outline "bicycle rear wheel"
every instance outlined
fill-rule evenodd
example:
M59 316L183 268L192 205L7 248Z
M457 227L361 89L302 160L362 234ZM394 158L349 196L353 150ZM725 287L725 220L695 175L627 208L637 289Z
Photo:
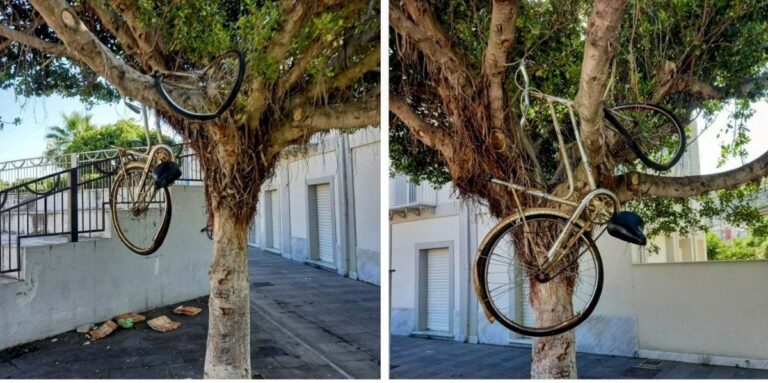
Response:
M526 225L520 216L513 216L501 222L488 233L478 251L473 268L477 296L486 313L509 329L521 334L535 337L556 335L570 330L585 320L595 308L602 290L603 276L602 262L598 251L591 238L583 233L578 235L579 227L575 227L573 233L578 236L575 243L566 254L559 265L555 265L555 276L547 282L537 282L538 264L535 259L537 253L544 256L566 224L566 218L549 212L525 212ZM531 251L526 238L534 239L537 250ZM543 295L559 300L554 301L537 298Z
M650 104L627 104L618 106L605 110L605 115L610 124L623 135L628 146L643 163L649 168L660 171L666 171L673 167L681 158L686 147L686 138L684 129L676 117L669 111L661 107Z
M185 117L198 120L208 120L218 117L232 105L241 87L245 71L245 62L242 55L239 51L231 50L217 57L206 67L199 71L165 73L155 77L155 88L171 109Z
M172 208L170 192L167 188L155 189L153 177L147 173L143 186L140 181L144 173L144 163L131 163L126 166L125 172L118 173L110 190L110 213L115 231L122 242L132 251L141 255L148 255L154 253L162 244L168 231L172 214ZM146 190L146 198L142 201L140 197L142 186Z

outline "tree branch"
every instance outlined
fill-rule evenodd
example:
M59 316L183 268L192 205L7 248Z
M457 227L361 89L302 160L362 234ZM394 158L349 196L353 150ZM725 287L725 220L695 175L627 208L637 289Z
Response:
M406 125L411 132L413 136L426 145L436 150L442 154L446 161L450 162L453 156L453 141L447 133L429 124L416 114L407 103L394 94L390 94L390 111L401 121Z
M621 201L625 202L636 198L649 196L673 198L678 197L687 197L703 195L713 191L736 188L746 183L759 180L768 175L768 150L756 159L738 168L723 172L714 174L679 177L658 176L643 173L633 172L619 176L617 180L621 186L617 193Z
M587 29L584 53L581 69L579 88L575 101L575 107L579 114L581 124L580 128L585 145L592 159L599 169L607 160L607 154L604 136L602 130L602 101L609 72L608 68L611 58L618 48L619 28L627 7L627 0L596 0L593 9Z
M297 58L295 63L288 72L277 84L277 99L281 98L297 84L305 75L312 61L325 49L334 44L334 40L322 39L318 39ZM362 61L358 62L358 64L365 60L370 59L370 54L375 53L376 57L375 62L362 73L354 77L354 79L367 72L372 70L377 66L380 52L371 50L371 38L378 40L378 34L358 33L351 37L344 37L345 41L345 47L330 60L327 65L336 67L347 72L352 68L343 68L346 62L346 57L355 57L361 54L366 54ZM307 91L301 98L311 99L332 90L329 86L328 82L337 80L326 80L317 82L313 88L320 88ZM339 84L332 89L343 89L351 84ZM343 79L339 73L335 79ZM305 101L303 99L293 104L299 104ZM379 45L376 45L374 49L380 49Z
M743 78L738 86L731 88L724 86L718 86L703 82L690 76L679 76L676 82L676 86L672 88L674 92L683 93L688 93L697 99L702 101L709 100L723 100L729 97L739 97L748 98L754 96L756 87L762 90L768 89L768 75L764 76ZM662 99L671 93L671 91L663 95Z
M142 50L142 46L147 45L140 42L135 36L129 24L119 14L99 0L89 0L88 4L95 12L105 27L110 30L120 43L122 47L127 53L136 55L142 65L148 69L165 69L165 59L160 53L158 49ZM132 15L130 12L126 14Z
M123 95L133 98L153 108L159 109L170 112L164 102L155 90L153 80L150 76L142 74L121 61L89 31L83 22L74 14L74 10L63 0L30 0L30 2L42 16L50 27L56 32L57 36L67 47L67 54L83 62L95 72L103 77ZM64 14L67 15L65 24Z
M314 59L333 42L326 39L318 39L299 57L297 58L295 63L281 81L279 82L277 92L278 98L280 98L284 95L297 84L299 80L303 78L313 59Z
M36 28L45 23L42 17L38 16L31 23L20 30L19 31L26 34L32 35ZM14 40L9 39L4 42L0 43L0 51L4 50L10 46Z
M290 42L293 37L299 30L305 17L307 16L309 9L303 1L281 1L282 13L280 22L281 28L271 40L267 49L267 56L276 63L280 63L288 52L290 48ZM271 94L269 84L261 78L257 76L252 83L249 90L250 95L247 101L248 108L247 125L251 127L257 127L262 114L266 108L269 98L268 93Z
M0 46L0 51L10 45L13 40L21 44L26 45L39 51L61 57L69 57L66 46L42 40L30 34L12 29L4 25L0 25L0 36L7 38L10 41L3 42ZM36 28L31 28L30 33Z
M443 75L451 86L457 90L468 94L473 91L468 70L462 63L467 62L460 60L452 50L438 44L432 36L426 33L406 17L400 9L390 3L390 25L400 34L404 36L416 47L421 51L428 60L441 69Z
M330 105L306 108L302 107L296 107L291 112L292 118L275 131L272 136L268 155L275 155L288 146L300 143L316 133L335 129L346 130L356 129L370 125L378 125L380 121L380 103L378 97L360 102Z
M402 2L407 13L416 25L438 45L444 49L452 50L451 40L439 23L427 2L414 0L403 0ZM454 54L458 56L459 52L453 51Z
M485 52L483 67L483 73L489 81L490 85L489 94L491 109L492 121L494 128L503 130L505 115L505 101L504 82L507 69L506 65L508 53L514 47L515 25L519 3L515 0L494 0L491 17L489 38Z
M271 40L267 49L267 56L276 63L283 63L289 53L294 38L309 17L330 7L345 3L338 0L327 0L316 3L292 0L281 1L281 6L283 10L280 23L281 28ZM276 88L262 78L256 77L252 83L247 101L248 109L246 124L252 127L257 127L260 119L275 90L279 98L291 87L278 84ZM364 2L351 2L345 5L344 17L350 17L350 15L356 15L358 10L362 8ZM298 69L293 75L296 82L302 76Z
M309 14L309 7L302 1L291 1L287 2L281 2L284 7L279 25L283 26L270 41L267 51L268 55L277 62L281 61L287 53L290 48L292 39L300 29L306 16Z
M380 46L378 43L374 48L365 55L360 61L348 68L343 72L330 79L324 79L318 82L303 95L300 99L311 100L318 98L335 90L345 89L357 81L364 74L377 68L379 64L380 52Z
M138 18L134 11L138 5L136 0L109 0L111 8L121 16L138 45L139 50L145 58L145 59L153 68L162 69L166 69L166 63L158 39L158 33L149 31L140 25Z

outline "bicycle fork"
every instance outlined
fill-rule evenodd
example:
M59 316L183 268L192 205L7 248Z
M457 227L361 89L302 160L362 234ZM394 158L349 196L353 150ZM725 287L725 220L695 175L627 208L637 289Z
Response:
M608 189L598 188L587 194L581 201L558 236L555 242L549 250L545 262L539 265L539 271L535 277L538 282L545 283L556 277L562 270L557 270L553 273L553 268L568 252L578 239L587 229L590 225L585 225L576 233L571 233L577 220L595 197L599 195L605 195L613 200L617 209L620 204L617 196Z

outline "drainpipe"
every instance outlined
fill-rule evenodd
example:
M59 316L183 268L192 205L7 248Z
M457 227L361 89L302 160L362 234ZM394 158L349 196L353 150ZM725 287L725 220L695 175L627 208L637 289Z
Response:
M465 245L467 267L466 278L466 296L465 300L466 304L466 312L465 335L465 342L469 342L472 316L472 301L471 299L473 290L472 271L472 267L473 255L471 250L472 248L472 232L470 208L469 204L467 204L464 209L464 216L466 223L467 233L466 237L467 241Z
M357 268L357 252L355 206L354 179L352 152L349 140L349 135L344 135L343 144L345 148L344 153L344 169L346 193L347 234L347 252L347 270L355 279L359 279Z
M353 210L352 203L352 192L353 185L351 179L349 160L349 140L347 134L339 134L339 143L337 147L337 156L339 180L339 191L341 222L340 232L341 236L342 267L344 275L357 280L356 266L352 260L354 247L352 246L354 242L354 222L353 213L349 212Z

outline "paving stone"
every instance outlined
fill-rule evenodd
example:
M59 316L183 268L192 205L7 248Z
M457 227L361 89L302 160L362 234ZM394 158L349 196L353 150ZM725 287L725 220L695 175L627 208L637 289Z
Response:
M314 353L319 351L354 377L378 378L379 332L379 287L344 278L334 273L317 269L274 255L251 249L249 260L251 281L272 282L272 287L252 287L251 330L252 369L254 373L266 378L322 379L346 377ZM143 379L202 378L208 322L207 296L150 310L141 314L149 318L165 315L183 325L170 333L156 333L145 323L136 324L134 329L118 329L108 337L85 346L86 338L74 330L54 337L0 351L0 378L82 378ZM172 314L172 309L182 304L202 308L203 312L193 317L185 317ZM322 321L322 317L340 322L329 323ZM331 354L325 347L337 351L338 355ZM353 354L360 353L359 361Z
M170 376L175 379L202 379L204 367L202 363L192 366L188 365L178 366L173 366L169 367Z
M165 366L178 365L183 364L183 359L180 355L176 354L155 354L141 357L140 362L142 367Z
M475 379L530 379L531 348L471 344L449 341L400 336L391 336L391 354L390 377L394 379L448 379L452 378ZM768 378L768 370L749 369L721 366L700 365L668 361L664 361L658 370L645 370L635 367L645 360L640 358L628 358L582 353L578 353L577 358L579 378L586 379L626 378L635 379L694 379L717 378Z
M109 370L109 379L166 379L171 378L169 367L159 366L154 367L147 367Z

